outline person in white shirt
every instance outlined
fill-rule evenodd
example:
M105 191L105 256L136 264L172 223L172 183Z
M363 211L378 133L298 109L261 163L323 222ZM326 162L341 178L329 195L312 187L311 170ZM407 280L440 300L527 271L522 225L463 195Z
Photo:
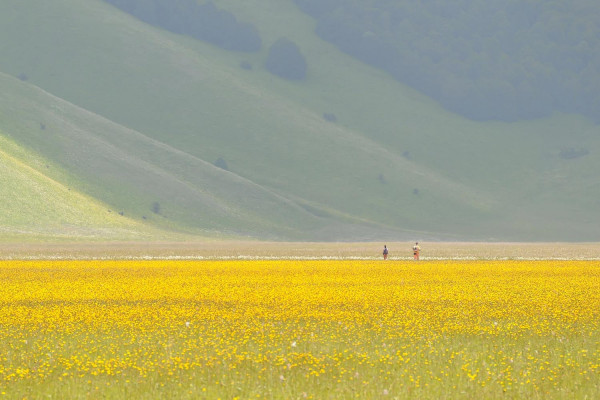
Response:
M419 260L420 252L420 247L418 242L417 241L413 247L414 259L415 260Z

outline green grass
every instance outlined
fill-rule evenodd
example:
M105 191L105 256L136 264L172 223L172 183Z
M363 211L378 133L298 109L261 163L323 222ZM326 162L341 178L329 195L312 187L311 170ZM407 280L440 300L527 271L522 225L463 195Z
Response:
M56 0L51 5L29 4L13 0L0 4L0 43L5 55L0 61L0 71L13 76L25 73L29 80L18 83L2 77L0 128L15 140L77 175L77 188L138 218L146 217L159 226L207 234L246 235L265 238L311 239L392 237L409 238L415 235L431 237L536 239L578 239L598 236L598 228L588 222L600 213L596 199L600 191L592 172L600 167L596 152L600 151L599 128L578 116L558 115L539 121L515 123L476 123L447 112L430 99L338 51L314 35L314 21L289 2L219 0L216 4L259 26L265 47L257 54L227 52L204 43L148 26L101 1ZM263 67L269 45L283 35L298 43L310 66L306 83L292 83L272 76ZM566 161L557 156L564 147L587 148L590 156ZM221 156L228 162L231 173L216 170L210 165ZM166 218L148 212L154 202L160 202ZM339 122L330 124L322 116L334 112ZM242 60L254 65L250 72L239 67ZM34 90L33 84L54 95ZM46 123L46 131L40 133L40 123ZM33 101L38 109L27 107Z
M46 161L8 140L4 136L0 136L0 195L3 199L0 217L0 239L5 240L10 238L23 241L55 240L79 238L83 240L128 240L157 238L164 234L153 228L119 215L116 211L111 211L108 206L53 179L43 173L49 166Z
M373 336L368 346L343 346L333 341L298 350L312 355L328 371L319 374L307 367L296 367L288 371L285 364L279 365L274 360L256 363L224 359L215 351L205 355L214 361L209 366L176 369L168 376L160 372L153 372L142 375L134 369L123 368L116 362L114 372L85 373L63 372L38 380L11 383L0 390L12 397L38 398L42 394L48 398L93 399L118 399L125 398L148 399L174 398L181 399L352 399L466 399L477 398L496 399L539 398L550 399L573 398L594 398L600 394L595 381L597 372L580 373L576 365L584 365L589 362L582 350L595 348L588 338L570 337L567 344L555 338L526 337L515 341L499 338L453 337L440 340L391 340L404 354L405 365L397 356L386 353L390 339ZM98 360L119 358L123 360L135 353L136 347L120 337L127 335L119 331L107 331L106 334L119 339L109 342L107 336L77 335L63 338L61 350L54 355L68 359L73 354L79 354L80 343L94 342L99 349L117 349L118 353L107 351L94 353ZM174 333L169 349L145 348L168 360L172 353L175 366L189 338L185 331ZM256 355L259 350L250 346L238 347L239 355ZM30 342L45 342L45 337L27 337ZM283 358L295 359L293 348ZM347 358L337 364L335 356ZM285 346L290 344L274 342L273 346ZM573 368L564 365L566 360L573 363ZM560 371L559 377L546 371ZM173 365L165 364L163 368L172 370ZM94 361L90 360L90 370L94 371Z

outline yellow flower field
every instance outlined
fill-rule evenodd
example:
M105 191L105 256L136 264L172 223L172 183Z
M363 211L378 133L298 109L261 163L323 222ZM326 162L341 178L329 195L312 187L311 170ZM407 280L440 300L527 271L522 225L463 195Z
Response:
M600 262L596 261L322 261L0 261L0 398L86 398L298 399L359 398L600 398Z

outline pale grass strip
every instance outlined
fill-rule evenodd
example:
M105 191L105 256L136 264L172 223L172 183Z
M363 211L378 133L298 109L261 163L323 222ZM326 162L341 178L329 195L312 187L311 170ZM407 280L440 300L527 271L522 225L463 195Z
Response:
M69 260L138 260L142 261L147 260L169 260L200 261L221 260L225 261L234 260L294 260L301 261L334 260L385 261L380 257L350 256L253 256L249 255L227 256L152 256L148 255L132 256L80 256L46 255L24 256L3 255L5 256L0 256L0 260L9 261L21 260L28 261L39 261L48 260L52 261ZM507 261L511 260L518 261L600 261L600 257L524 257L520 256L508 257L486 257L464 256L456 257L450 256L448 257L421 257L419 261L474 261L478 260L485 261ZM389 257L387 261L413 261L413 257Z

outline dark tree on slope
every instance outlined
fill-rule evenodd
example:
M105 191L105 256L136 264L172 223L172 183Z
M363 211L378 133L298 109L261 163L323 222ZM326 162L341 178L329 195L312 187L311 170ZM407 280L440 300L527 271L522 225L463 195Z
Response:
M224 170L229 171L229 168L227 163L225 159L221 157L219 157L214 163L215 166Z
M280 38L270 47L266 65L267 70L274 74L286 79L300 81L306 79L307 69L307 63L298 46L293 42L286 38Z

